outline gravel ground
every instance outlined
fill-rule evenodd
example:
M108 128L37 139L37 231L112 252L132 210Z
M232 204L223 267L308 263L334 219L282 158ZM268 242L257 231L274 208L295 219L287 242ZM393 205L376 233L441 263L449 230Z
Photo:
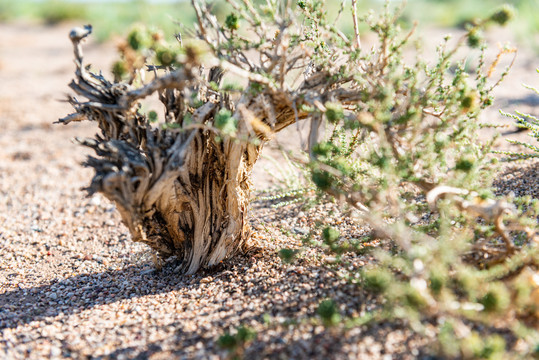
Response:
M174 259L168 262L161 272L156 272L145 247L132 243L113 206L99 195L86 199L80 188L88 184L93 172L78 165L85 157L85 151L69 141L75 136L91 136L95 130L90 124L76 124L65 127L50 123L69 112L68 105L55 101L62 98L72 74L71 49L66 37L69 27L48 28L23 24L0 25L0 200L0 358L19 359L65 358L112 359L134 358L141 359L224 358L227 354L215 344L219 336L244 324L257 331L257 339L245 349L245 358L305 359L350 358L373 359L415 359L427 350L430 339L412 334L404 325L393 323L343 330L325 329L316 320L315 311L320 301L329 297L336 301L343 315L357 316L380 305L369 294L343 280L338 271L322 265L331 261L321 250L312 249L303 253L293 265L283 264L278 255L278 249L301 247L301 238L312 221L340 221L327 215L336 209L329 205L301 212L294 204L274 210L268 202L256 202L253 207L253 248L249 253L192 276L179 276ZM501 192L538 196L539 162L509 166L497 181ZM89 43L85 51L98 67L107 68L114 55L113 46ZM360 236L365 230L341 220L349 236ZM358 268L373 260L367 255L351 258L350 266ZM255 182L265 188L274 180L259 170ZM514 81L522 81L531 66L529 61L523 63ZM524 112L535 104L514 94Z

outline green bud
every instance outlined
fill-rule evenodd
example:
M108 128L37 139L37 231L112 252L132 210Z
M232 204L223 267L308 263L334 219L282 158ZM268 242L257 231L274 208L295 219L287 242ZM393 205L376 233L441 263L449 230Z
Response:
M322 142L313 146L313 153L319 156L328 158L337 148L336 147L333 143L329 142Z
M504 25L515 17L515 9L513 6L505 4L500 9L490 16L489 20L490 20L500 25L504 26Z
M148 120L150 123L154 123L157 122L158 118L158 115L156 111L152 110L148 112Z
M160 48L156 50L156 57L159 63L164 66L169 66L173 65L176 61L177 54L173 51L169 49L165 48Z
M237 347L238 346L238 342L236 338L236 337L228 333L226 333L218 338L217 343L221 348L231 350Z
M485 312L495 312L505 310L510 304L510 294L504 284L500 283L491 283L488 291L479 301L484 307Z
M480 30L476 28L473 28L468 34L467 42L469 47L473 48L477 48L480 47L483 42L484 41L483 36Z
M279 252L279 256L284 263L290 264L294 262L296 255L296 251L286 248L285 249L281 249Z
M328 172L317 169L312 172L312 177L311 175L312 180L316 186L322 190L325 190L330 188L332 184L332 178Z
M378 293L381 293L388 289L392 281L392 276L387 270L377 269L372 269L363 272L362 276L364 285L366 288Z
M182 123L185 126L190 125L192 122L192 114L188 112L184 115Z
M463 338L461 344L463 354L467 358L476 358L480 355L483 348L483 342L480 336L476 332L472 332L471 334Z
M444 286L444 278L435 273L431 273L429 279L429 287L433 293L437 295L440 294L440 293Z
M388 157L384 154L380 155L375 152L374 151L371 155L371 160L374 166L375 165L384 170L388 168L391 162L390 158Z
M494 359L501 359L506 358L506 343L503 337L499 335L490 335L486 340L482 351L481 358Z
M126 65L124 61L120 60L115 62L112 67L112 72L116 81L118 82L122 80L127 74L128 70Z
M151 37L148 33L147 29L140 27L136 27L129 33L127 37L127 41L130 47L134 50L141 50L150 47L151 43Z
M332 326L336 325L340 322L341 318L338 308L337 304L333 300L329 299L321 302L317 310L317 314L319 315L323 322L325 326Z
M185 55L185 62L192 65L199 65L203 62L206 57L210 52L210 48L209 48L208 44L201 40L190 39L186 39L183 43L183 52Z
M332 227L327 227L323 229L322 235L325 242L329 244L333 243L338 240L340 235L339 231Z
M234 134L237 130L237 123L236 119L232 117L231 111L227 109L221 109L216 116L214 122L215 127L219 129L225 134L230 135Z
M461 108L464 113L473 112L477 110L479 106L479 94L475 91L466 89L461 92L460 96L460 100Z
M225 26L229 29L233 31L238 30L239 28L239 18L233 13L232 13L228 15L225 20Z
M481 199L486 200L486 199L490 199L494 198L494 195L491 189L486 188L478 191L478 195Z
M242 342L243 343L253 340L256 336L256 332L250 328L248 327L242 326L238 328L236 337L238 341Z
M415 289L411 287L407 289L405 295L405 301L407 305L411 308L418 309L423 308L425 307L427 303L425 299L418 290Z
M344 113L341 104L337 103L329 103L329 102L325 104L326 109L326 113L325 114L327 118L330 123L336 123L340 120L344 118Z
M336 158L333 162L332 166L343 174L348 175L352 172L352 168L350 164L347 159L343 157Z
M437 132L434 138L435 142L435 146L438 150L442 148L447 145L448 140L448 136L445 134L441 132Z
M457 162L455 168L458 170L466 172L470 171L474 166L475 164L475 158L469 155L466 155L457 160Z

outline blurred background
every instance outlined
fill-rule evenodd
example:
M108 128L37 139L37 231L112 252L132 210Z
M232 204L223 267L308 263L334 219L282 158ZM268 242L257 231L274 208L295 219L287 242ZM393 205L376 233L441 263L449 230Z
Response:
M194 21L194 13L191 8L189 0L115 0L111 1L97 0L0 0L0 22L31 21L52 25L68 21L93 23L98 41L105 41L115 35L123 35L133 23L140 22L163 29L168 36L178 30L178 23L189 25ZM497 7L503 4L511 4L518 10L517 19L509 26L520 41L525 42L532 47L537 48L537 35L539 31L539 0L408 0L402 21L404 27L410 26L413 21L418 20L421 27L462 27L475 18L488 15ZM358 0L359 14L366 15L369 9L379 9L383 7L385 0ZM224 0L217 0L213 2L213 11L223 17L231 10ZM339 24L343 31L348 32L352 30L351 17L343 16ZM330 18L339 11L340 1L327 1ZM392 0L391 4L400 4L403 0ZM346 0L346 6L350 6L351 0ZM264 4L265 0L254 0Z
M24 130L41 125L49 138L56 135L50 124L71 111L69 104L62 102L69 91L68 85L73 77L72 45L67 36L73 25L92 24L94 30L84 47L86 61L96 70L102 70L105 76L111 76L113 65L118 58L118 46L135 24L140 23L163 30L166 39L173 40L173 34L194 28L195 16L189 0L0 0L0 130L0 140L11 138L7 131L13 130L19 138ZM527 84L538 87L539 77L535 70L539 67L539 0L408 0L402 16L398 21L403 28L411 28L416 20L419 25L416 35L423 40L423 54L428 61L446 34L460 35L468 22L487 17L504 4L514 5L517 17L505 28L494 27L485 34L488 42L487 60L494 61L501 48L507 44L518 47L518 55L510 73L495 93L496 103L483 114L483 121L509 126L508 133L514 132L513 122L499 115L499 109L509 112L516 110L534 114L539 107L539 97L522 85ZM368 16L370 8L379 13L384 8L385 0L357 0L359 16ZM351 0L346 0L344 13L337 25L346 33L352 33ZM233 9L224 0L213 0L211 11L223 20ZM342 4L339 0L326 0L329 20L333 22ZM496 77L513 60L513 55L502 57ZM475 63L480 51L475 50L465 54L466 62ZM373 41L364 25L360 32L365 37L363 45ZM391 0L391 7L403 5L403 0ZM527 141L526 133L522 133L515 139ZM252 0L264 5L267 0ZM44 137L38 134L35 138L41 141ZM95 131L88 125L88 133ZM298 0L287 0L294 5ZM500 146L508 143L500 140ZM17 146L24 147L24 141ZM474 68L467 69L472 73Z

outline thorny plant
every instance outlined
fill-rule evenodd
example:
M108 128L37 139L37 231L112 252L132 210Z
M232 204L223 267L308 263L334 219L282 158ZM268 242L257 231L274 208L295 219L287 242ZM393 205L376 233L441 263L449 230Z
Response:
M404 318L417 332L435 326L440 352L451 357L486 357L494 351L505 351L498 337L467 345L474 324L499 319L527 344L524 353L533 354L532 344L539 341L537 331L526 325L536 323L539 286L537 279L537 204L520 210L508 199L495 199L489 188L493 165L487 154L491 145L477 143L478 113L492 102L491 92L507 74L507 68L497 80L491 77L499 59L487 65L481 31L489 23L505 24L511 16L511 8L505 7L483 21L475 22L456 43L448 36L438 49L438 58L432 65L418 59L409 66L404 60L414 29L405 34L398 25L399 12L391 13L388 3L382 16L357 17L356 0L351 2L355 33L348 37L336 25L344 10L332 22L325 13L323 0L278 1L268 0L265 4L228 0L234 11L220 24L206 2L192 1L198 20L198 30L177 36L176 43L169 44L158 33L136 28L121 49L123 57L114 67L116 83L89 71L83 64L81 42L90 32L90 27L72 31L78 77L70 86L87 101L70 98L76 112L60 121L64 123L86 119L97 121L102 134L82 143L95 149L98 156L85 163L97 170L89 192L99 191L115 202L135 241L145 242L163 258L178 256L183 270L191 274L202 266L211 266L243 249L249 233L246 219L250 194L250 173L264 143L285 127L310 120L310 131L304 147L308 158L293 157L306 168L319 191L354 209L356 220L373 229L372 237L397 245L397 253L379 250L374 267L347 275L368 289L380 293L386 300L377 316ZM472 77L465 72L465 62L455 60L459 50L467 46L481 49L476 74ZM322 231L327 247L340 256L351 248L335 228ZM165 109L164 114L142 112L139 101L156 93ZM369 50L362 47L358 22L364 21L379 39ZM456 350L448 345L452 340L462 343ZM333 318L324 305L323 318Z
M524 130L528 130L531 138L535 140L534 142L523 142L510 139L507 139L510 143L522 146L525 149L533 151L534 152L520 152L496 151L496 153L507 155L503 160L510 161L523 160L528 159L539 158L539 119L534 115L516 111L514 115L500 110L501 114L515 120L517 126ZM527 88L539 95L539 89L526 85ZM535 71L539 72L539 68Z
M401 35L394 15L387 11L381 19L366 19L372 30L378 34L381 45L360 58L375 67L365 67L367 74L376 74L374 79L361 73L362 84L368 95L351 105L341 102L327 102L309 110L324 115L330 135L312 146L309 159L295 157L309 170L313 182L322 193L330 195L345 207L355 208L355 220L372 228L371 239L386 241L399 247L398 253L376 250L377 263L366 269L349 271L345 259L335 266L353 281L383 296L385 303L378 312L365 315L371 320L401 318L422 334L434 328L438 338L431 351L450 358L489 358L502 356L512 348L494 331L483 339L473 329L479 322L487 325L505 320L504 328L512 330L514 338L524 340L526 346L519 350L521 357L536 354L539 334L535 329L539 319L539 262L537 221L539 202L528 199L496 199L490 189L495 160L489 155L492 143L480 144L477 138L480 111L492 103L491 91L503 80L512 64L496 79L491 78L503 55L515 55L514 49L502 48L492 63L486 64L484 43L480 35L484 26L492 22L504 24L511 16L511 8L504 7L488 18L471 25L463 36L451 45L448 39L438 48L438 61L432 67L418 59L412 66L405 64L403 52L411 34ZM327 227L321 231L314 229L305 240L306 244L320 244L313 237L321 236L328 251L338 257L362 247L361 242L341 238L338 228ZM458 51L466 45L481 50L475 77L466 75L465 61L454 60ZM536 125L536 120L528 115L518 119L527 128Z

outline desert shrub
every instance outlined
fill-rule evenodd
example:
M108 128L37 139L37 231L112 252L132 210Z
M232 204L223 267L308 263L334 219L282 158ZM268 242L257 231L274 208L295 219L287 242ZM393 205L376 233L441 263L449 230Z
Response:
M490 181L496 162L489 157L491 144L477 142L479 112L492 103L491 92L508 71L495 80L491 76L498 60L487 64L481 32L489 24L507 22L512 9L504 7L485 19L472 22L460 39L444 38L433 64L422 60L408 61L414 29L405 33L398 26L399 11L392 11L388 3L382 16L371 14L360 20L378 39L369 50L362 47L354 0L352 8L354 32L346 36L326 14L323 0L301 0L294 4L270 1L262 5L229 0L234 12L219 22L204 3L192 1L199 21L195 39L179 36L169 43L157 32L138 27L131 32L122 48L122 58L114 67L116 83L89 71L84 67L80 42L92 29L76 29L70 34L75 48L77 78L70 87L89 101L70 98L76 112L60 121L64 123L85 119L97 121L102 134L81 143L94 149L97 155L85 163L97 171L88 190L101 192L116 204L134 240L148 244L162 258L177 256L185 273L215 264L243 249L249 232L246 219L251 188L250 173L263 145L282 129L299 121L311 121L306 153L290 155L311 179L320 199L331 199L353 210L354 219L372 230L369 238L382 244L373 252L377 260L365 269L344 268L351 280L385 300L369 319L400 319L419 332L434 326L438 340L431 350L447 357L495 358L512 349L498 334L501 328L527 343L521 355L532 355L539 340L533 324L537 323L537 260L537 203L521 203L494 197ZM311 229L310 238L319 237L319 243L342 264L352 248L361 251L363 244L343 239L338 228ZM316 311L324 325L338 327L341 314L333 300L325 299ZM143 111L139 101L157 92L165 112ZM476 74L468 75L465 60L456 55L479 51ZM234 352L241 338L227 333L220 342ZM279 253L284 262L293 262L298 253L285 248ZM493 324L487 338L477 334L476 324ZM223 77L232 78L240 85L225 87ZM446 346L453 338L459 345L456 350Z
M202 266L211 266L242 250L249 231L246 219L251 188L250 173L262 147L275 133L296 122L311 118L318 124L322 116L313 112L311 108L327 102L326 97L354 101L360 94L359 88L341 92L336 90L354 85L356 80L349 75L353 64L359 60L360 49L332 24L327 21L319 5L301 4L291 9L283 4L268 4L256 8L249 1L239 5L231 0L235 15L227 16L220 24L207 4L194 1L193 6L197 14L198 30L196 36L183 38L178 34L176 41L168 42L157 32L140 27L134 29L121 46L122 58L113 67L116 82L111 82L101 75L92 73L83 63L81 42L92 30L90 26L73 30L70 35L75 49L77 79L71 85L72 89L88 101L69 98L76 111L60 121L64 123L86 119L97 121L102 133L94 139L81 141L96 150L97 156L90 158L85 164L97 170L89 191L99 191L115 202L134 240L148 244L163 258L174 256L181 260L184 272L192 273ZM164 107L163 117L156 116L156 111L143 112L139 101L155 93ZM240 80L243 90L221 84L224 73ZM341 52L337 49L344 49L343 55L352 61L338 66L331 59ZM260 57L254 61L249 51L259 52ZM299 26L304 21L308 26Z
M469 25L466 34L453 45L446 40L439 49L437 62L431 66L420 61L408 66L403 60L403 49L408 37L399 30L392 19L393 14L386 12L384 19L369 22L372 31L378 34L382 46L362 58L376 73L375 82L367 78L362 85L369 95L350 106L331 102L310 110L324 116L331 135L312 146L309 159L297 159L305 165L319 191L356 210L354 217L362 224L372 229L371 238L387 244L373 251L378 262L358 271L352 268L347 277L385 300L373 318L401 319L421 333L434 324L439 339L432 346L431 352L450 358L506 358L517 339L526 340L528 345L518 356L533 356L539 337L537 331L536 300L523 294L537 291L538 240L537 225L539 202L528 199L494 198L491 182L496 160L489 156L491 143L481 144L476 137L481 125L478 120L479 111L491 104L491 92L500 80L491 78L493 64L487 64L484 55L480 55L475 76L467 76L462 62L455 55L462 46L485 49L480 32L490 23L506 23L512 11L504 6L489 17ZM325 227L311 232L320 234L323 248L343 260L335 265L341 270L348 269L346 251L357 247L357 243L341 237L336 229ZM535 117L519 115L514 117L525 127L532 128L537 125ZM500 322L504 325L481 334L473 330L479 323L487 327ZM509 330L512 334L513 345L508 344L498 333ZM314 245L310 235L305 242ZM501 53L510 54L511 50L503 49ZM518 158L534 156L515 154ZM371 63L384 65L377 68Z

